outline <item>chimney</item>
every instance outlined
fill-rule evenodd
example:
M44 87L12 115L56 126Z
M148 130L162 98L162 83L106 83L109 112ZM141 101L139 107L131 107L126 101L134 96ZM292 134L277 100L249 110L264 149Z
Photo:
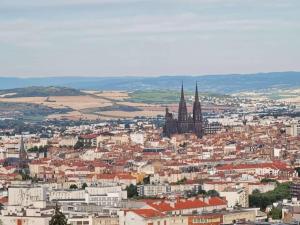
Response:
M175 206L175 201L170 201L170 203L169 203L172 208L176 207Z
M196 197L193 197L189 198L189 200L194 201L196 200Z
M204 202L208 204L211 197L209 196L205 198L204 197Z

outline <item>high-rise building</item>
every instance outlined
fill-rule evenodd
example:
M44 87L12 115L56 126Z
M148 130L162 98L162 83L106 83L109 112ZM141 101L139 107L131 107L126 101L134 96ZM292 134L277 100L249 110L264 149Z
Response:
M183 84L182 85L181 90L181 94L178 111L178 117L177 119L173 117L173 114L169 112L168 108L166 108L165 120L164 133L165 136L170 137L174 134L192 133L196 134L198 138L202 138L204 133L203 119L200 100L199 99L198 88L196 83L195 98L195 100L193 106L193 111L192 115L188 114L186 103L184 95Z

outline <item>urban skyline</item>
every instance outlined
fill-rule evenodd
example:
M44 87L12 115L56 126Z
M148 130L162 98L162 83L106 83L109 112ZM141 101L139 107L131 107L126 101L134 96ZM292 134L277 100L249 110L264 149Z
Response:
M300 0L0 0L0 225L300 225Z

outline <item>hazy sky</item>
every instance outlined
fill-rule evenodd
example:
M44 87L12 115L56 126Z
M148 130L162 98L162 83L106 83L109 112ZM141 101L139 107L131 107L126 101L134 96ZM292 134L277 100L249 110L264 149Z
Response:
M224 73L245 73L275 71L300 71L300 0L0 0L0 76L54 76L66 75L99 76L122 75L177 75L189 74L194 75Z

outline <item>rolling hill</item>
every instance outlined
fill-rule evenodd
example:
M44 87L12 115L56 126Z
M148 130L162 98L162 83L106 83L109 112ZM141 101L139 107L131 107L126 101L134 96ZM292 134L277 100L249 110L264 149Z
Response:
M219 75L192 76L184 75L180 76L140 77L126 77L122 76L118 77L65 77L16 78L0 77L0 89L4 89L19 88L33 86L61 86L70 88L92 90L122 90L126 91L145 90L156 90L160 89L165 90L178 90L183 80L186 90L194 90L195 82L198 81L199 88L202 92L225 93L235 93L245 91L251 91L275 88L287 89L290 88L300 87L300 72L272 72L268 73L247 74L241 75L237 74Z
M31 87L17 88L0 90L0 96L3 97L7 98L26 97L38 97L57 96L79 96L84 95L86 94L82 92L73 88L59 87L50 86L50 87L33 86Z

